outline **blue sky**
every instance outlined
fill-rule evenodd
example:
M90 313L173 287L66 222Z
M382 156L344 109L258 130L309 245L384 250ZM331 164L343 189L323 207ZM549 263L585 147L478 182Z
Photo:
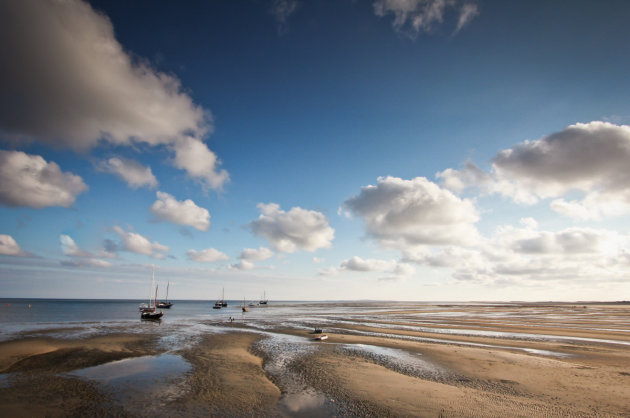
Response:
M530 2L415 0L316 1L274 0L223 2L90 1L0 1L0 90L5 92L0 99L0 295L11 297L137 298L147 296L152 264L162 288L170 280L172 298L213 300L225 286L226 297L256 299L265 291L271 299L507 300L619 300L630 292L630 188L629 27L627 2Z

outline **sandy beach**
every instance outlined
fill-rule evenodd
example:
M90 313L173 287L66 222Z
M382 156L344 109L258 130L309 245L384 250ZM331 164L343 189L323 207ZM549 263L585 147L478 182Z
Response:
M168 416L594 416L629 416L630 408L630 305L511 304L507 305L431 306L416 310L407 307L388 311L358 307L351 320L339 315L328 316L324 330L329 340L316 342L310 328L282 323L262 329L246 317L234 322L213 323L221 332L200 332L174 346L165 345L160 332L109 332L105 335L63 338L57 333L52 336L20 336L0 343L0 401L4 416L148 416L158 413Z

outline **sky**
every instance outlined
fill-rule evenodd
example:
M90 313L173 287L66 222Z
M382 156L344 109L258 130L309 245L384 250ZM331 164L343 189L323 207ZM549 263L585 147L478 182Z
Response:
M630 297L630 49L629 1L357 0L146 1L0 0L0 296L32 298L144 298L150 294L152 269L162 296L168 282L171 299L216 300L225 288L225 299L316 300L523 301L626 300Z

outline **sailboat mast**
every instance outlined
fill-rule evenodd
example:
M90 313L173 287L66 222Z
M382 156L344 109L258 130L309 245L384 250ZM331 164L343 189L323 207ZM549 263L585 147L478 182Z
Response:
M151 295L154 285L155 281L154 276L154 265L152 265L152 279L151 286L149 294L149 307L151 304Z

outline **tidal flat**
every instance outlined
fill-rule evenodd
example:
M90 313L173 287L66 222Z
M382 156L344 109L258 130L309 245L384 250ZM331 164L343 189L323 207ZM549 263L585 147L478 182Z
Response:
M0 336L0 402L4 416L323 416L630 416L630 303L539 303L277 302L242 313L236 303L213 313L209 303L180 301L158 323L137 320L137 304L128 301L129 319L124 309L113 319L82 318L75 305L75 318L38 320L37 302L8 304L2 309L15 309L2 316L12 320ZM328 339L317 342L315 328L321 329ZM29 309L27 317L16 310Z

